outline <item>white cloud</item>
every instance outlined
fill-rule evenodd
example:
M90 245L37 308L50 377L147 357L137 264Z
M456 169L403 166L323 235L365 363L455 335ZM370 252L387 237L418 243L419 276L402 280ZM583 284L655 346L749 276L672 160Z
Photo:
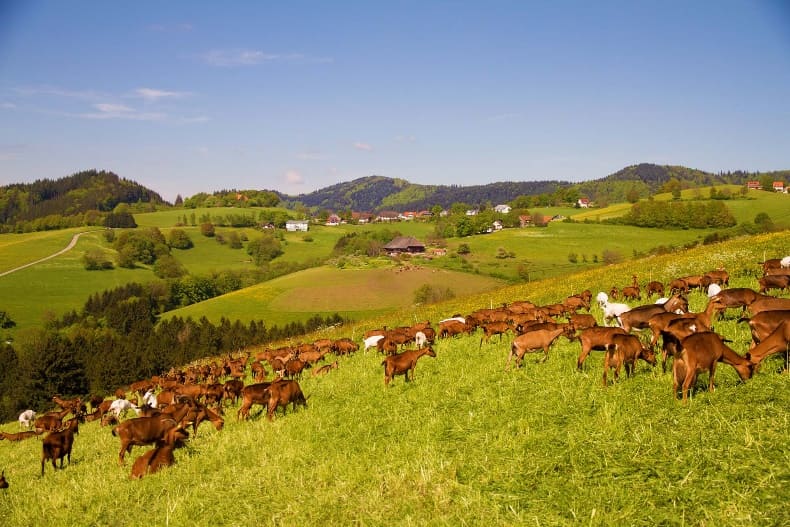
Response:
M355 142L353 145L354 148L358 150L367 151L373 151L373 149L372 145L366 143L360 142Z
M0 108L7 109L15 109L17 106L15 104L7 102L3 102L5 103L0 104Z
M135 95L144 99L150 102L155 102L161 99L168 98L180 98L189 94L185 92L177 92L146 88L139 88L135 91Z
M147 121L157 121L166 119L166 114L160 113L140 112L125 105L108 103L100 103L92 105L98 112L76 114L77 117L88 119L117 119Z
M304 185L304 179L302 175L299 171L291 169L287 171L284 176L286 184L291 185Z
M319 57L309 57L299 53L288 53L284 54L276 53L268 53L260 50L240 49L224 50L219 49L212 50L199 56L200 60L212 66L224 67L245 66L256 65L268 62L298 62L321 63L330 63L334 61L331 58Z

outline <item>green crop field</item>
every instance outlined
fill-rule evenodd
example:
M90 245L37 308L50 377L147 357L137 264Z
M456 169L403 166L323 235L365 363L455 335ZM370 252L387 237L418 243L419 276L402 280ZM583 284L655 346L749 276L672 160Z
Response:
M671 375L640 361L635 375L602 387L602 353L593 353L580 373L575 367L580 344L560 338L543 364L527 354L522 368L505 369L511 336L480 346L480 335L438 341L435 357L421 358L411 384L399 377L385 389L380 355L370 352L339 358L339 368L324 377L305 376L300 383L308 399L308 407L281 414L271 423L254 408L250 421L237 421L235 407L228 407L221 432L204 423L187 448L176 451L176 466L137 482L128 479L131 462L148 447L135 447L123 467L118 465L119 440L96 422L80 425L70 465L40 477L41 441L0 442L0 465L11 487L0 492L0 516L5 526L140 525L593 525L779 526L790 523L787 501L790 496L790 375L778 372L784 361L778 356L768 359L753 379L741 384L731 367L721 364L716 373L716 390L709 394L704 373L687 405L672 399ZM733 287L755 287L752 272L763 255L777 256L789 253L790 233L754 237L586 271L563 278L508 287L427 307L420 313L432 320L504 301L531 299L540 303L562 300L569 289L589 288L594 291L630 281L630 276L654 265L662 279L724 265L731 271ZM740 355L748 348L749 332L733 310L715 325ZM370 323L396 325L413 317L410 308ZM690 294L691 310L700 311L707 301L702 292ZM340 327L332 336L350 335L349 328ZM16 431L17 423L6 423L1 430Z

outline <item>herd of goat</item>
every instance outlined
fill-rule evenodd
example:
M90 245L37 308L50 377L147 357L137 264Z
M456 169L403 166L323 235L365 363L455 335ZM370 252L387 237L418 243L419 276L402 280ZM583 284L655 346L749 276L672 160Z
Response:
M666 289L662 282L650 281L642 290L635 275L630 286L598 293L595 298L602 311L602 326L591 313L593 294L588 290L551 305L537 305L528 301L515 301L498 308L481 309L464 316L458 315L440 321L436 330L429 321L406 327L374 329L363 334L364 351L375 349L382 354L385 386L400 374L408 381L413 380L417 361L424 356L437 357L432 347L435 340L479 332L481 346L493 337L514 334L505 366L520 366L526 353L542 352L544 362L553 343L561 336L581 344L576 367L580 370L592 350L604 351L603 385L607 387L610 370L617 381L622 368L629 377L639 359L655 366L660 351L664 371L672 357L673 394L686 401L699 373L708 373L708 387L712 392L717 363L730 364L742 380L750 379L761 362L772 354L785 353L786 363L790 362L790 299L765 294L773 290L785 292L790 288L790 257L765 261L758 289L729 287L729 275L723 268L670 281ZM309 367L313 376L325 375L338 366L338 358L358 352L360 345L352 339L342 338L242 353L176 370L118 389L112 399L101 397L63 399L56 395L52 400L60 409L39 416L31 409L19 414L19 433L0 432L0 440L18 441L42 435L41 476L48 462L63 469L64 457L70 465L72 448L81 423L98 421L120 440L119 461L121 465L133 446L155 445L133 462L131 478L141 478L175 462L174 450L182 445L204 420L212 423L218 431L224 427L224 408L241 400L236 419L247 420L253 405L262 405L271 421L279 408L308 404L298 381ZM727 345L728 340L713 331L713 321L727 308L748 310L751 317L739 319L749 324L753 343L743 357ZM687 296L692 289L702 290L709 299L703 312L689 312ZM655 296L657 301L634 307L616 300L638 301ZM4 472L0 473L0 489L9 487ZM336 358L333 363L321 364L330 353ZM124 420L129 411L137 416ZM646 336L632 333L644 329ZM416 343L416 349L403 349Z

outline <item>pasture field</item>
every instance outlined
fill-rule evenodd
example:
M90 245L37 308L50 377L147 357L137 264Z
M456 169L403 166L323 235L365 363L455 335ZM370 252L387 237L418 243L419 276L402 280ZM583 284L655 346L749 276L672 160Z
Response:
M336 313L354 320L366 319L412 306L415 290L426 284L441 289L449 288L458 296L467 296L502 287L504 282L487 276L408 265L397 267L385 263L385 267L340 269L335 267L324 266L294 273L206 301L165 313L162 318L178 316L184 318L191 317L196 320L204 316L216 324L221 317L246 322L263 319L267 324L281 326L293 321L303 321L316 314L325 317Z
M703 374L689 403L672 400L671 375L640 361L635 375L602 387L602 353L594 352L580 373L575 370L580 344L560 338L543 364L530 353L521 368L505 369L511 336L481 346L479 334L437 341L436 358L422 357L413 383L398 377L385 389L380 355L370 352L339 358L340 367L324 377L305 376L300 383L308 399L308 407L281 414L271 423L254 408L250 421L238 422L235 407L227 408L222 432L205 423L186 449L176 451L177 466L138 481L128 480L132 460L148 449L136 446L123 467L118 466L119 440L95 422L80 426L70 466L40 477L41 441L34 439L19 443L0 442L0 464L11 486L0 494L0 515L7 526L50 525L360 525L612 525L769 526L789 524L790 467L790 375L776 372L784 363L779 356L767 360L753 379L741 384L730 366L718 366L715 392L706 391L707 376ZM426 307L419 315L435 322L455 312L526 298L542 303L560 300L581 283L595 291L627 280L643 260L586 271L562 282L540 281ZM744 272L764 250L775 256L790 247L790 235L782 233L691 250L661 261L669 275L706 271L713 262L724 262L733 274L732 287L753 286L755 278ZM739 354L745 353L750 335L736 312L728 312L715 326ZM707 301L702 292L690 294L690 308L699 312ZM403 320L389 315L369 323L399 325ZM348 327L314 335L349 336ZM17 423L7 423L1 430L14 432ZM411 320L412 310L404 310L399 317Z
M154 278L150 270L141 267L134 269L117 268L111 271L86 271L81 260L85 251L97 248L108 250L100 230L82 235L72 250L57 257L7 275L0 277L0 310L6 310L17 325L17 330L40 326L53 316L59 316L73 309L80 310L91 294L114 288L133 281L146 282ZM11 267L23 264L25 256L32 253L28 244L22 244L27 248L23 251L12 247L4 255L15 262ZM39 256L34 260L63 249L76 231L71 230L68 234L60 231L60 243L54 244L50 253ZM32 236L28 235L1 235L0 244L9 236Z
M0 273L51 255L66 247L74 235L91 228L76 228L52 231L46 231L23 234L0 234Z
M766 212L777 226L790 227L790 196L781 193L761 191L750 191L744 199L740 197L741 186L735 185L720 185L715 187L719 192L725 189L729 190L735 198L723 202L739 223L752 222L759 212ZM631 203L617 203L604 208L578 209L572 216L574 220L582 221L586 220L597 221L621 216L627 213L631 207ZM681 200L687 201L710 197L710 186L696 189L686 189L681 192ZM673 199L671 193L660 193L652 198L658 201L669 201Z

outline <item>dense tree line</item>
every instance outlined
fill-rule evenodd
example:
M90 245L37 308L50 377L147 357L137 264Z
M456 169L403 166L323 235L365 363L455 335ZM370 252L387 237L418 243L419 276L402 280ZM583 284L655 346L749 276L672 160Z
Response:
M684 202L669 202L655 201L651 199L634 204L628 213L619 218L608 220L608 222L652 228L719 228L732 227L737 223L734 217L724 203L719 200Z
M325 317L316 315L304 322L293 322L281 327L268 325L261 320L244 323L223 318L215 325L203 316L200 320L176 317L156 322L168 294L162 284L129 284L113 290L91 296L80 313L72 312L43 328L20 335L14 345L4 344L0 348L0 419L7 421L15 418L21 410L28 408L43 410L51 406L51 395L110 394L117 387L179 367L198 359L219 356L245 347L303 335L320 328L345 322L338 314Z
M210 194L203 192L196 194L180 201L184 208L221 207L237 207L241 208L252 207L277 207L280 203L280 197L275 191L261 190L240 190L233 189L216 191Z
M160 195L134 182L107 171L88 170L58 179L41 179L29 184L13 184L0 187L0 224L4 232L26 232L51 228L60 228L84 225L101 225L97 217L112 210L121 203L133 204L138 203L156 205L165 204ZM50 219L42 224L43 217Z

